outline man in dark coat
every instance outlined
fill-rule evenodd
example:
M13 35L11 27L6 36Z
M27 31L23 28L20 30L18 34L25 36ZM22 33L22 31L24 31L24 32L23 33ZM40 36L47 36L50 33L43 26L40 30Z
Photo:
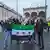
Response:
M37 24L38 30L37 28L38 36L38 40L40 48L44 48L43 36L43 26L44 24L42 19L38 19L37 22L38 26Z

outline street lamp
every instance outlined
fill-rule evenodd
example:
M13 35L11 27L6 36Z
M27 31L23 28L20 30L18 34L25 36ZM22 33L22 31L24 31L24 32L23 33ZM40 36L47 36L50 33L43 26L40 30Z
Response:
M45 20L46 18L46 12L47 4L47 0L45 0Z
M16 10L18 13L18 0L16 0Z
M16 5L17 17L18 19L18 0L16 0Z

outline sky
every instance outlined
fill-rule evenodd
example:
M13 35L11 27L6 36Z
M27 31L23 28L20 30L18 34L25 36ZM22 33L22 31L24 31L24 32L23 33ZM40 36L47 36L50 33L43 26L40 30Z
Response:
M17 11L17 7L18 7L18 12L23 15L23 8L28 8L28 7L44 6L45 5L45 0L0 0L2 2L11 8L12 8ZM50 10L50 0L47 0L48 9L47 9L47 17L49 17L50 16L50 11L49 11ZM18 6L17 6L17 3L18 3ZM18 1L18 2L17 2Z

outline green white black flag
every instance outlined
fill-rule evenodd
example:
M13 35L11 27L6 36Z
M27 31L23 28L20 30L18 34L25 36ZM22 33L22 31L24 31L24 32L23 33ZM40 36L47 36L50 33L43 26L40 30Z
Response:
M12 35L21 36L32 35L34 32L34 25L23 25L11 24L12 30Z

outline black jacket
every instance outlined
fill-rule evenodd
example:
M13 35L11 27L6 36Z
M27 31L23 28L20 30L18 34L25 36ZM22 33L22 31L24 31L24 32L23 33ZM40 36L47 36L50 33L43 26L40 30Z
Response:
M44 23L42 19L41 18L39 23L38 21L38 32L43 32Z

